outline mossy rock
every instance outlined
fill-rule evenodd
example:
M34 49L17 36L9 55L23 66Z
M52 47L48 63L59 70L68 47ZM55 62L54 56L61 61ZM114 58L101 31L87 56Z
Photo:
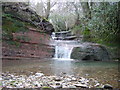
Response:
M92 44L88 45L87 45L83 47L74 47L71 54L71 59L80 60L86 60L99 61L103 61L110 60L110 56L107 50L104 46Z
M51 34L54 30L53 25L46 19L39 16L35 11L28 7L28 5L25 5L27 4L20 2L22 3L16 3L18 2L12 3L8 2L6 3L2 3L2 8L3 8L2 12L5 14L10 14L10 16L15 18L21 21L30 23L31 24L32 24L37 27L42 29L42 30L46 32L44 33Z

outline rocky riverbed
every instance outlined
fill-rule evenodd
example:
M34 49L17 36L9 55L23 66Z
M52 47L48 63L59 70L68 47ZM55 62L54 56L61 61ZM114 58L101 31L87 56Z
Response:
M60 74L62 75L56 76L58 75L51 76L47 76L40 72L34 73L30 72L32 73L29 75L18 75L14 73L10 74L11 73L2 73L0 77L0 81L2 81L2 87L5 88L103 88L110 89L114 88L112 86L108 84L104 85L100 83L96 80L94 78L90 78L88 79L80 76L68 75L65 73Z

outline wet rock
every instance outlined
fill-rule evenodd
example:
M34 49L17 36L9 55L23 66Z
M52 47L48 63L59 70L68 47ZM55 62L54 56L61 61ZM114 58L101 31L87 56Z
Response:
M77 87L88 88L88 86L84 84L73 84Z
M60 74L64 75L67 73L63 72Z
M59 77L54 78L55 81L59 81L63 80Z
M62 88L70 88L66 85L62 85Z
M73 80L69 78L68 78L67 78L64 80L69 82Z
M85 76L89 76L89 74L85 74Z
M61 85L61 83L57 82L56 81L56 85Z
M104 46L97 44L93 44L91 43L84 45L84 42L83 45L82 45L78 47L74 47L71 54L71 59L84 60L100 61L110 60L110 58L109 54L107 50Z
M86 84L90 81L84 78L82 76L81 79L78 81L82 84Z
M97 87L101 85L98 83L95 85L93 86Z
M76 81L78 80L74 77L70 80L72 81Z
M12 77L5 77L2 79L7 80L12 79Z
M35 75L40 77L45 75L42 73L36 73Z
M77 87L73 85L69 85L71 86L68 86L68 88L77 88Z
M57 85L49 85L53 88L62 88L62 85L59 83L55 84Z
M105 89L113 89L112 85L108 84L106 84L102 87Z
M0 78L0 81L3 80L1 76Z
M53 39L58 40L73 40L77 38L77 37L71 34L71 31L64 31L60 32L53 32L52 35Z
M43 86L37 81L33 82L34 85L39 87Z

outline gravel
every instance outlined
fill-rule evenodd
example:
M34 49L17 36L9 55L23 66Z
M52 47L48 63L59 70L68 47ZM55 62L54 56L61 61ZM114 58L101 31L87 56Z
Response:
M38 72L34 74L30 74L29 76L25 75L19 75L7 73L2 73L2 76L0 76L0 81L2 81L2 87L7 88L105 88L103 87L108 88L112 88L112 86L107 84L108 85L104 85L100 83L94 79L92 78L93 79L88 79L83 77L71 75L64 74L62 77L62 75L60 76L52 75L48 76L42 73L38 73ZM94 85L93 83L94 81Z

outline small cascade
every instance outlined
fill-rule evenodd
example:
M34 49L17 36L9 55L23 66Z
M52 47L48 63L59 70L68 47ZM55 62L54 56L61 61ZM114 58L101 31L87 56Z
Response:
M55 57L54 55L55 59L70 59L71 54L73 47L67 44L68 43L61 42L57 42L56 46L55 47Z
M55 32L57 33L53 32L52 34L52 38L55 40L73 40L77 37L76 36L71 34L71 31L64 31L60 32Z
M71 39L77 38L75 36L71 35L71 32L69 31L63 31L61 32L55 32L57 33L53 32L52 35L52 37L55 41L55 54L54 58L56 59L65 60L70 60L71 54L73 47L73 45L72 45L74 42L75 41Z

